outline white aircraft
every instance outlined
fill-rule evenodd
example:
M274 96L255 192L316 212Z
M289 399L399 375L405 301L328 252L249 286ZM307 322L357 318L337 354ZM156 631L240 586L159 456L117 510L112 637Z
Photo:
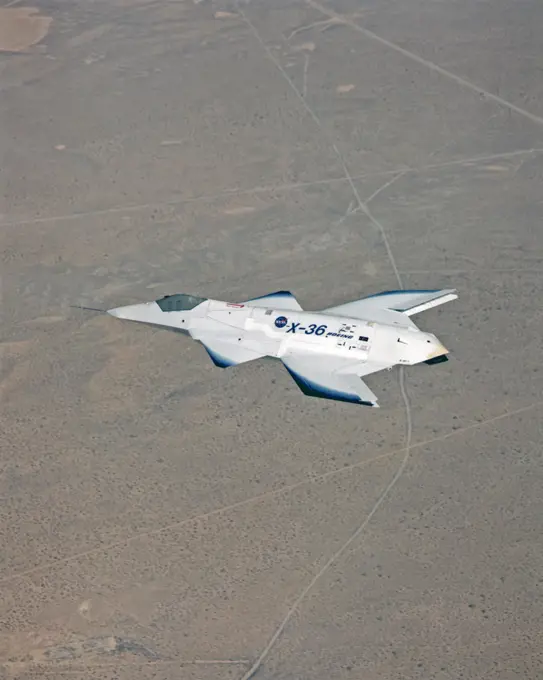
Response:
M216 366L226 368L264 357L273 357L281 360L304 394L310 396L349 402L379 408L376 396L360 378L397 365L432 364L448 361L448 351L434 334L421 331L410 319L413 315L458 298L455 288L443 290L398 290L386 291L317 312L304 311L290 291L280 291L242 302L226 302L184 294L166 295L159 300L105 310L112 316L153 326L161 326L189 335L203 345Z
M106 310L113 317L172 329L189 335L203 345L216 365L225 368L264 357L271 357L280 359L305 395L378 407L377 397L360 378L396 365L433 364L448 360L448 351L435 335L421 331L411 319L413 315L457 298L456 289L439 290L408 290L386 291L317 312L304 311L294 296L288 291L281 291L238 303L232 303L182 294L167 295L155 301Z

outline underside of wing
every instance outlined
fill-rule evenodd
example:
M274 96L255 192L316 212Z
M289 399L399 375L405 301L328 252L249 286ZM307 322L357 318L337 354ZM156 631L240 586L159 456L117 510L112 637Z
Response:
M301 306L293 294L289 291L277 291L272 293L259 297L248 300L243 303L247 306L272 307L275 309L280 309L302 311L302 307Z
M409 317L431 308L453 300L458 297L455 289L442 289L440 290L402 290L386 291L324 310L327 314L339 315L365 319L371 318L377 321L396 320L396 323L401 323L401 318L398 314ZM410 321L406 320L406 325L410 325Z
M379 408L377 397L365 383L361 380L360 376L369 374L382 370L389 366L363 362L355 362L351 359L324 356L320 355L290 355L282 358L283 363L304 394L315 397L333 400L349 402Z
M219 338L214 334L200 334L197 339L205 348L215 365L222 368L226 368L262 358L265 354L240 346L237 340L237 335L233 335Z

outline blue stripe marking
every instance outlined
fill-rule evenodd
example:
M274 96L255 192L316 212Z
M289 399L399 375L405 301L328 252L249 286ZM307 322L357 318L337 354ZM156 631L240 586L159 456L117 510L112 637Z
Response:
M440 291L440 289L431 290L420 289L416 290L397 290L385 291L367 296L369 298L377 297L382 296L387 296L400 294L404 295L411 294L425 294L436 293Z
M226 368L237 365L236 363L217 353L212 351L206 345L202 343L204 347L208 353L213 362L218 366L222 368Z
M324 387L316 383L297 373L284 364L288 371L304 393L309 395L314 396L353 403L361 403L367 405L373 405L369 402L365 402L357 395L352 393L348 393ZM308 391L304 390L305 387Z
M278 291L272 293L257 297L248 300L248 302L265 299L270 298L284 297L288 297L293 298L293 294L289 291Z

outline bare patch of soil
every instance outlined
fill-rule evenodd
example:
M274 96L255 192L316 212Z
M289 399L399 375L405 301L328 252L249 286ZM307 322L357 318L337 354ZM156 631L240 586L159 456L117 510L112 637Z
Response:
M38 43L47 35L50 25L52 21L52 17L40 15L37 8L28 7L14 8L0 8L0 51L9 52L21 52Z

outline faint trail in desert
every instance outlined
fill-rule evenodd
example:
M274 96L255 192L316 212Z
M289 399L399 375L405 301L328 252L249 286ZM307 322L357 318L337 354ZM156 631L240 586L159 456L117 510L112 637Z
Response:
M20 3L22 0L12 0L6 4L1 7L4 8L9 8L15 6L15 5Z
M382 185L376 190L366 199L364 203L367 209L368 204L372 201L379 195L405 175L407 171L402 171L393 176L389 181Z
M320 570L314 576L293 603L266 646L257 659L241 680L248 680L253 677L267 657L292 616L309 592L317 583L339 559L355 540L359 537L401 477L407 465L411 448L412 423L409 400L405 390L403 366L400 372L400 387L406 410L407 431L405 447L402 449L405 453L400 465L392 479L379 497L369 513L364 520L338 550L334 553Z
M115 214L126 212L135 212L157 208L180 205L198 202L210 202L231 197L255 194L292 191L309 187L323 185L341 184L349 181L347 177L338 177L281 184L256 186L243 189L229 189L213 194L204 194L179 198L171 200L136 204L129 204L100 209L49 216L0 221L2 227L42 224ZM494 154L470 157L414 167L406 167L359 174L350 176L352 180L360 180L383 176L414 174L450 167L474 164L543 152L543 148L532 148Z
M0 666L15 673L22 670L38 672L44 675L54 674L54 676L78 674L88 676L89 672L112 669L142 669L142 667L161 668L165 666L190 666L194 665L211 666L245 666L249 664L249 660L239 659L230 660L216 659L200 659L190 660L180 659L148 660L137 662L128 662L119 658L119 662L86 662L82 668L70 661L70 668L59 667L58 663L54 664L50 662L40 663L24 662L0 662Z
M543 118L532 113L490 92L466 79L461 77L414 53L384 38L365 28L349 17L337 13L314 0L304 0L307 4L327 17L343 24L390 49L395 51L407 58L418 63L465 88L474 92L480 96L484 96L487 100L491 100L503 107L520 115L539 125L543 125Z
M479 274L483 275L493 273L543 273L543 267L529 268L531 267L498 268L488 267L480 267L482 268L464 269L454 269L434 270L430 269L426 270L403 270L401 273L408 275L434 275L432 274L449 275L466 274L470 275Z
M404 446L379 455L341 468L337 468L313 477L304 479L277 489L268 491L213 510L195 515L175 523L142 532L116 542L99 546L7 576L0 578L0 584L11 582L24 577L70 563L100 552L106 552L115 548L124 546L138 540L158 535L165 532L178 529L192 522L203 520L226 513L237 508L284 494L307 485L317 483L339 474L346 473L377 461L392 457L406 451ZM411 444L411 451L435 444L494 423L535 409L543 405L543 399L528 405L461 428L436 437Z
M293 603L261 653L241 680L249 680L260 668L284 630L291 617L311 590L350 546L362 533L380 507L388 497L401 477L409 461L412 439L412 426L411 407L405 384L405 372L402 365L399 370L399 386L405 409L406 425L405 443L403 449L404 454L400 464L392 479L380 495L368 514L349 537L309 582ZM375 218L369 209L368 202L385 190L403 175L402 171L388 180L370 196L366 203L362 200L342 154L332 138L331 145L342 166L344 174L350 186L359 209L366 215L379 232L386 249L391 266L400 289L405 288L383 225ZM328 137L326 130L313 109L308 103L304 93L300 92L288 74L266 44L254 25L241 8L240 14L264 50L269 59L280 72L300 101L324 138Z

